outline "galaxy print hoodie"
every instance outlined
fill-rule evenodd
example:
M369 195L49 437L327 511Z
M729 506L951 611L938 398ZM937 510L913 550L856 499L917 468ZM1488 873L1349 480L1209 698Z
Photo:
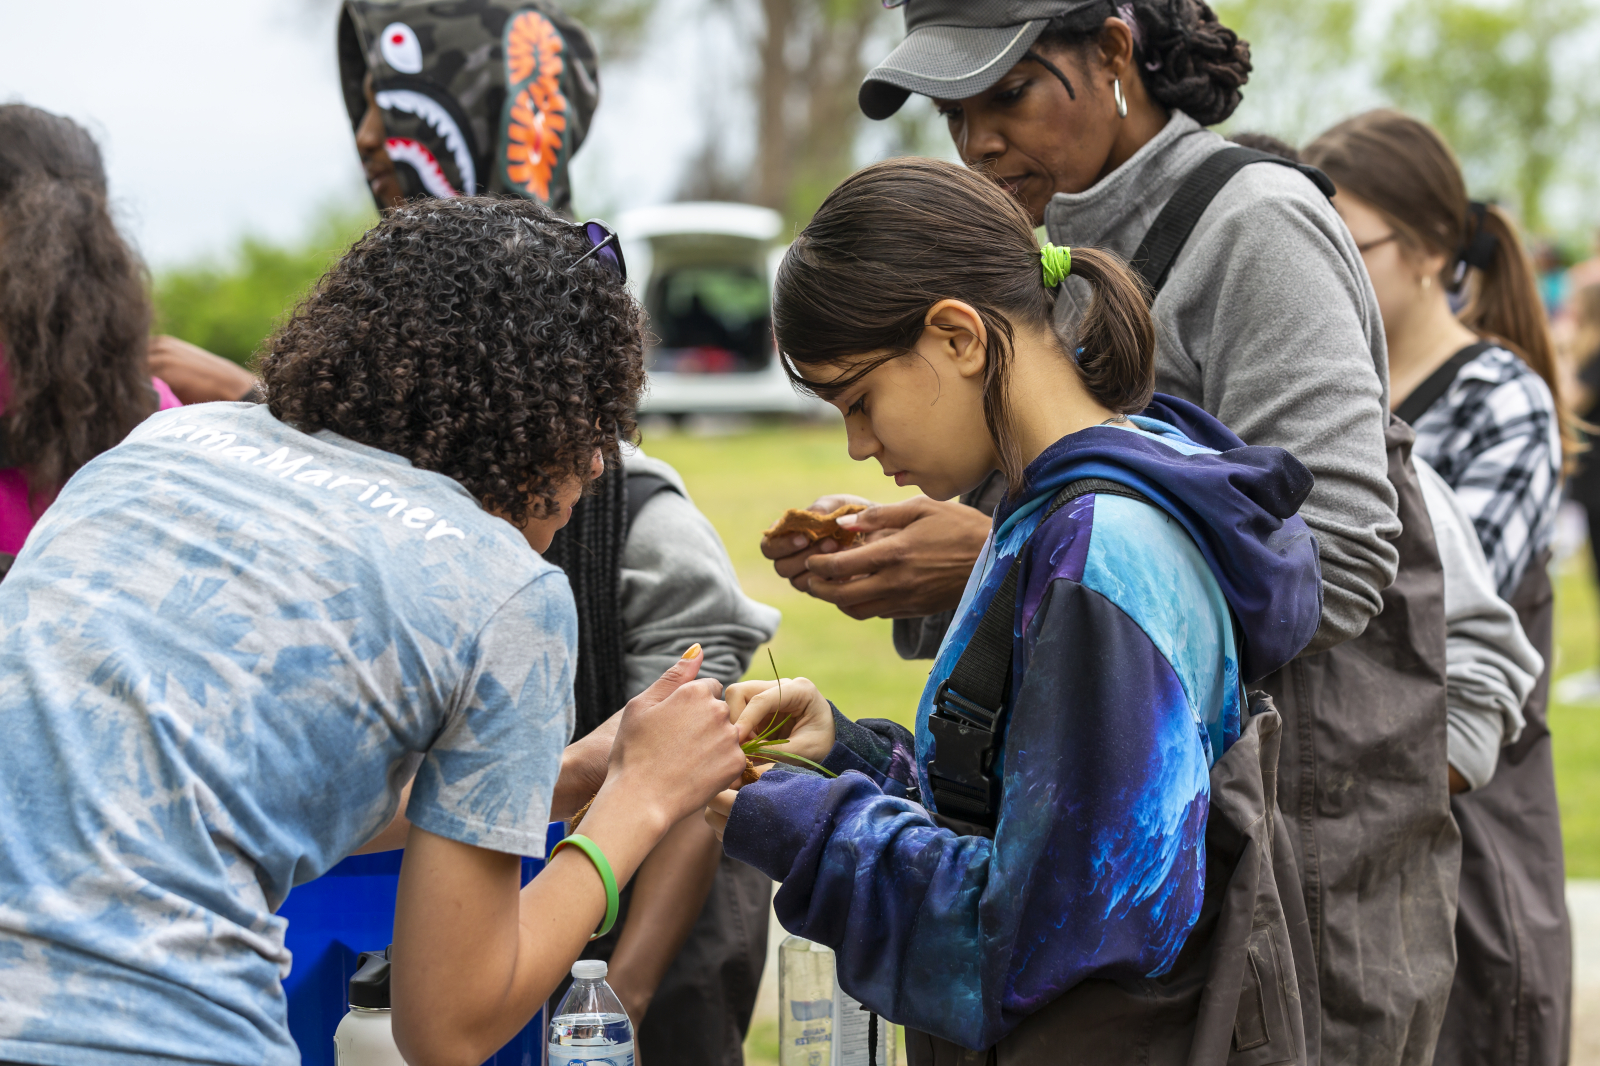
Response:
M835 949L842 988L888 1019L978 1050L994 1045L1026 1017L1085 980L1156 978L1170 970L1199 914L1203 897L1210 766L1239 737L1241 686L1279 668L1309 642L1321 618L1320 577L1314 538L1296 513L1312 477L1287 451L1244 445L1211 416L1183 401L1159 396L1134 430L1098 426L1062 438L1027 467L1022 491L1003 503L922 695L914 735L890 721L853 722L836 712L837 743L825 762L837 779L780 768L741 790L726 828L725 851L782 881L774 906L784 928ZM959 657L1012 560L1019 566L1012 687L997 761L1002 801L994 837L959 835L934 821L927 765L937 755L927 724L934 694ZM1041 521L1051 499L1068 483L1093 476L1136 489L1156 506L1112 494L1082 497Z

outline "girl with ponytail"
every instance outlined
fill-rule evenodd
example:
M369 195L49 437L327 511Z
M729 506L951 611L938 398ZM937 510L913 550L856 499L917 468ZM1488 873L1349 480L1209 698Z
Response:
M1500 207L1470 200L1458 162L1438 132L1399 111L1377 110L1353 117L1329 129L1304 149L1305 160L1323 169L1339 188L1335 203L1358 243L1377 295L1388 341L1394 409L1417 431L1414 453L1436 469L1472 521L1502 598L1518 610L1524 629L1546 664L1552 662L1551 591L1547 569L1565 457L1572 457L1576 437L1561 400L1561 383L1533 268L1510 217ZM1492 780L1451 800L1462 841L1460 894L1455 934L1458 961L1434 1061L1438 1066L1483 1062L1564 1063L1570 1031L1570 929L1565 906L1563 856L1546 709L1548 669L1523 710L1526 722L1519 737L1506 736Z
M1295 511L1311 485L1304 467L1279 448L1247 448L1197 407L1153 393L1155 333L1142 285L1114 254L1036 243L1028 214L992 182L961 166L907 158L870 166L839 185L789 250L777 274L773 311L778 347L791 378L843 412L851 456L942 501L968 491L999 469L1006 492L916 713L915 733L887 721L849 721L803 679L734 685L728 700L753 725L780 724L792 752L837 778L779 766L712 805L727 853L784 882L775 902L784 927L836 950L842 987L869 1009L907 1026L912 1063L945 1063L1001 1043L1001 1062L1060 1062L1066 1039L1083 1060L1222 1061L1238 1020L1252 1026L1260 1000L1212 962L1242 955L1251 913L1281 913L1273 871L1256 867L1223 903L1242 839L1264 827L1262 749L1276 750L1276 713L1241 708L1244 686L1289 661L1313 636L1321 614L1315 542ZM1274 1001L1273 1061L1305 1061L1301 1014ZM1090 295L1085 317L1069 338L1052 321L1070 277ZM1288 923L1273 924L1274 958L1294 959ZM1293 974L1277 973L1271 988L1294 987ZM1203 989L1215 1023L1201 1026ZM1229 805L1248 793L1256 809Z
M858 100L869 118L885 119L918 93L943 115L960 160L1008 192L1055 245L1106 249L1146 272L1166 252L1164 278L1150 274L1156 388L1201 407L1251 445L1285 448L1310 470L1315 482L1300 512L1315 534L1322 572L1323 621L1307 652L1262 686L1273 694L1296 745L1277 780L1320 966L1318 1006L1325 1059L1373 1066L1429 1066L1432 1035L1452 972L1456 847L1445 785L1443 586L1421 486L1407 460L1410 430L1390 420L1383 326L1358 250L1315 176L1256 154L1248 165L1214 129L1237 109L1251 73L1251 49L1204 0L904 0L906 39L866 76ZM896 648L905 656L933 656L961 592L952 558L975 558L998 493L983 490L946 505L918 500L870 508L858 528L880 534L848 550L764 542L781 576L852 614L893 617ZM1086 286L1074 278L1054 306L1059 325L1072 331L1090 300ZM1156 228L1176 211L1188 224L1160 229Z
M39 515L63 483L85 463L118 442L147 415L179 403L164 383L148 375L146 355L150 314L142 265L118 232L108 209L105 174L98 149L86 131L66 118L21 104L0 105L0 409L0 552L15 555Z
M1339 188L1335 203L1356 238L1376 291L1388 341L1392 404L1417 430L1416 453L1433 465L1468 506L1503 597L1512 597L1533 560L1551 545L1564 455L1573 453L1577 438L1560 402L1561 387L1553 345L1532 267L1511 218L1498 206L1470 200L1458 162L1440 136L1426 124L1395 111L1379 110L1353 117L1326 131L1305 149L1305 160L1324 170ZM1428 388L1429 379L1448 366L1447 374Z

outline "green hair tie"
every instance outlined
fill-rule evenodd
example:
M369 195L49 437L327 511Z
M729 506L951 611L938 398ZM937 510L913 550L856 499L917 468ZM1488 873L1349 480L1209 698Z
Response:
M1046 242L1040 250L1044 285L1053 289L1060 285L1071 273L1071 249Z

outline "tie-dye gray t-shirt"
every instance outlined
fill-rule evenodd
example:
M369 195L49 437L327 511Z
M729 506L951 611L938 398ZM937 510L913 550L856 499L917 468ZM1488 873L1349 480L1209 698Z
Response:
M265 407L224 402L159 413L74 476L31 535L0 592L0 1060L63 1064L296 1063L280 981L291 965L277 908L293 886L319 876L392 818L401 784L416 770L409 820L437 835L499 851L540 856L561 752L571 732L576 616L566 578L450 479L329 433L305 435L274 419Z

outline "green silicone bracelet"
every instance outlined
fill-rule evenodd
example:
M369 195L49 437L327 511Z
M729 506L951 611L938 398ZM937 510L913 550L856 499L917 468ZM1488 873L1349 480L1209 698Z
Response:
M611 867L601 848L588 837L580 834L572 834L563 839L552 848L550 854L551 859L565 845L571 844L586 854L593 864L603 883L606 896L606 909L604 918L598 931L591 935L591 940L604 936L612 929L617 918L620 905L618 887Z

